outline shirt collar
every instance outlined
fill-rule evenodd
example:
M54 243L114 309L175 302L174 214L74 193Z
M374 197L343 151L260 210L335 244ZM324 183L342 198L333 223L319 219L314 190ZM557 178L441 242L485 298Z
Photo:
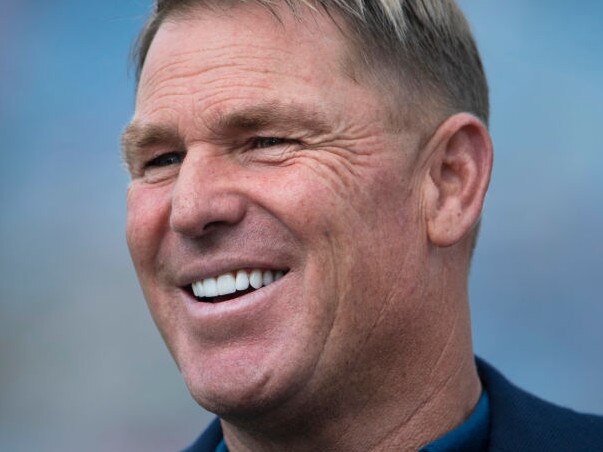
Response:
M429 444L421 448L419 452L451 452L455 451L474 452L478 452L486 450L489 436L489 423L490 413L489 400L487 392L483 390L480 398L472 413L461 425Z

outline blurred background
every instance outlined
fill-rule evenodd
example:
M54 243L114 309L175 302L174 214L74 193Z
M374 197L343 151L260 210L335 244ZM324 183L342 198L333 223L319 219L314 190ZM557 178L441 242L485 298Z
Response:
M0 11L0 449L10 451L151 451L178 450L194 439L210 417L192 401L147 312L128 255L124 238L125 196L128 178L120 163L119 134L133 111L133 73L128 71L128 51L150 8L150 0L1 0ZM492 132L496 148L495 168L470 281L476 351L521 386L549 400L577 409L603 414L603 298L600 284L603 279L603 56L603 3L593 0L579 2L520 0L465 0L460 2L473 26L490 80L492 103Z

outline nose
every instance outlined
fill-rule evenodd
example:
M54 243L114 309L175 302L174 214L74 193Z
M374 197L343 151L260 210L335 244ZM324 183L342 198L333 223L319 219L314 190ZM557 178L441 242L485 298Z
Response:
M234 162L229 162L222 156L210 156L194 155L189 151L182 164L172 192L170 220L170 225L172 229L180 234L190 237L199 237L220 226L234 225L241 221L245 215L246 209L246 203L237 183L235 166Z

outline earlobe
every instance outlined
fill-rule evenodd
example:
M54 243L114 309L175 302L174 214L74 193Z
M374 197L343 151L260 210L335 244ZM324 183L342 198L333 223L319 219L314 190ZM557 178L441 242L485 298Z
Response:
M462 240L472 229L479 219L490 178L493 152L490 136L484 124L478 118L466 113L460 113L449 118L441 124L428 145L430 158L423 186L423 196L428 238L431 243L440 247L450 246Z

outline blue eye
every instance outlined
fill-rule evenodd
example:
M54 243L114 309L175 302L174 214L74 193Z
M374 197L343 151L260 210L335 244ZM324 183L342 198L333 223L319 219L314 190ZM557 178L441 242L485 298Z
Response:
M163 167L172 165L176 165L182 163L184 156L183 152L171 152L162 154L153 159L149 161L145 164L145 168Z
M253 147L262 149L280 145L284 144L288 144L293 141L288 139L283 138L273 137L258 137L253 140Z

